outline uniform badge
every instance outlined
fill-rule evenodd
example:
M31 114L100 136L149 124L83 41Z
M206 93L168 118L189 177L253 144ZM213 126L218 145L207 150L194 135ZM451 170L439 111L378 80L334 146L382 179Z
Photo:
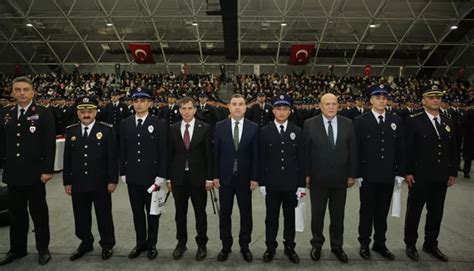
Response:
M174 113L177 114L178 112L178 110L174 110Z
M30 132L33 133L36 131L36 127L34 126L30 126L29 129Z
M121 113L123 110L123 108L121 106L120 109Z
M149 133L153 133L154 129L155 128L151 125L149 125L148 128Z
M290 135L291 140L295 140L296 136L297 135L293 132L291 132Z
M451 131L450 127L447 125L446 124L445 128L448 133Z
M270 111L267 109L265 109L265 112L268 113Z
M77 139L76 136L72 136L70 139L71 141L75 141Z
M96 135L96 137L99 141L103 136L103 134L101 132L97 132Z
M391 126L392 130L396 130L397 129L397 125L394 123L392 123Z
M280 98L282 100L285 98L284 95L280 95L279 99Z

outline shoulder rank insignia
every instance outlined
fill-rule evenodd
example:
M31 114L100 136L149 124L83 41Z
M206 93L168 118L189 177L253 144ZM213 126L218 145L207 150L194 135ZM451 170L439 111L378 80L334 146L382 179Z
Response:
M108 127L113 128L113 125L102 121L100 121L98 122Z
M417 112L419 113L411 114L410 116L411 118L419 116L423 114L423 112Z
M81 123L77 122L79 123L72 124L66 127L66 129L70 129L71 128L79 125Z

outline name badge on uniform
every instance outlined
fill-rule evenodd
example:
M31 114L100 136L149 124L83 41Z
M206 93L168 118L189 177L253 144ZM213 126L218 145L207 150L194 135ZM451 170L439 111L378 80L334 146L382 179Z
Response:
M448 133L451 131L450 127L447 125L446 124L445 128Z
M151 125L149 125L148 128L149 133L153 133L154 129L155 128Z
M394 123L392 123L391 126L392 130L396 131L395 130L397 129L397 125Z
M30 126L29 129L30 133L35 133L36 129L36 127L34 126Z
M99 141L103 136L103 134L101 132L97 132L96 135L96 137Z
M291 140L295 140L296 136L297 135L293 132L289 134L291 135L290 136Z

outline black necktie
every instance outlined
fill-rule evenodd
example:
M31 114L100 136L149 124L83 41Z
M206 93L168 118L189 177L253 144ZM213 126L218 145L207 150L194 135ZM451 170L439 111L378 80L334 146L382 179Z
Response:
M328 122L328 138L331 145L332 148L335 144L334 139L334 133L332 125L330 119Z
M137 122L138 122L137 127L137 128L141 128L142 126L143 119L142 121L142 119L138 119Z
M284 125L280 125L280 136L283 136L284 134Z
M437 129L438 136L440 136L440 133L442 128L439 122L438 121L438 117L434 117L433 119L435 123L436 131Z
M20 113L19 120L22 120L25 116L25 109L21 108L23 109L20 109Z
M84 127L84 130L83 137L86 138L88 137L88 131L89 127L85 126L87 127Z
M379 121L378 124L380 129L383 130L384 124L384 119L382 115L379 115L378 117Z

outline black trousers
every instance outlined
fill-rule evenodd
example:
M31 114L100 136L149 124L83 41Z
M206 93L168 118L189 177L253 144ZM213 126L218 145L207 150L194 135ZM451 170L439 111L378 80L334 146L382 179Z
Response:
M376 183L364 181L360 189L359 231L359 236L358 240L361 245L367 246L371 243L372 229L374 227L374 246L385 247L387 226L387 217L390 207L393 191L394 183Z
M156 246L158 235L159 223L159 219L160 215L150 215L151 194L147 192L148 187L130 184L128 184L128 192L133 215L133 219L136 236L136 246L143 249L150 249Z
M268 250L274 253L278 245L276 239L279 227L279 219L281 206L283 210L284 224L283 238L285 248L294 249L296 243L294 242L295 236L295 210L297 203L296 190L288 191L278 191L267 189L267 193L265 198L266 206L266 217L265 221L266 229L266 242L267 250Z
M194 210L196 224L195 226L197 234L195 240L198 246L206 246L208 241L207 232L207 216L206 212L207 196L207 192L204 185L200 186L192 186L188 174L185 174L184 185L173 185L172 189L174 198L176 211L175 216L175 220L177 228L176 238L178 241L178 245L186 245L188 239L187 228L187 222L188 202L190 197Z
M101 239L99 243L103 249L111 249L115 245L114 228L112 214L112 209L111 194L106 190L98 192L75 192L73 187L72 197L72 201L75 224L75 234L82 242L80 247L92 247L94 239L91 231L92 221L91 213L92 211L92 204L94 204L99 233Z
M47 202L46 201L46 192L44 183L39 183L34 185L22 186L8 185L8 196L10 220L10 252L20 255L25 255L27 252L27 239L29 227L29 222L28 209L33 221L36 241L36 248L39 252L48 249L50 240L49 218Z
M428 247L438 246L437 239L439 235L442 218L447 187L447 181L433 182L426 182L426 180L417 179L415 175L415 180L416 182L409 191L405 221L405 232L404 241L407 246L411 246L416 244L418 236L418 228L422 211L426 202L426 207L427 211L425 227L425 236L424 245Z
M230 251L233 243L232 230L232 223L231 218L234 200L234 196L236 196L240 214L240 222L239 243L242 250L249 250L249 244L251 241L251 235L253 226L252 213L252 194L250 188L250 180L248 186L222 185L219 189L220 217L219 221L220 237L224 251Z
M464 156L464 162L463 171L465 175L466 173L466 175L470 173L471 169L472 161L472 157L466 154Z
M321 248L325 241L325 238L323 234L324 226L324 219L327 206L329 207L330 221L330 230L329 228L331 247L333 249L341 249L343 245L344 219L345 207L347 190L346 188L340 189L333 189L323 188L315 186L311 186L310 190L311 208L311 229L313 238L310 242L314 248Z

